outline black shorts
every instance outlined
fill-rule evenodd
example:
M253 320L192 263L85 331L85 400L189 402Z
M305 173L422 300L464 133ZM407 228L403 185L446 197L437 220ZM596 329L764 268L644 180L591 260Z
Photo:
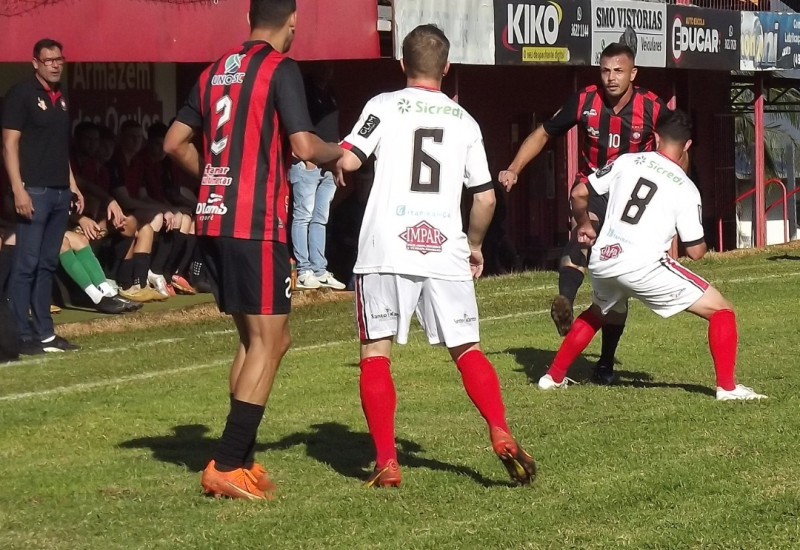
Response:
M273 315L288 314L291 309L291 276L288 247L284 242L251 240L228 237L214 237L202 236L197 239L202 259L207 267L212 290L220 311L227 314L240 313L254 315Z

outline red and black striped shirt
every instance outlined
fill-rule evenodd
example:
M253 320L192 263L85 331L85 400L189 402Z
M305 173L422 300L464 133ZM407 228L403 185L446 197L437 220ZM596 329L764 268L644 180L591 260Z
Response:
M653 150L655 146L654 128L659 117L668 110L666 103L655 94L643 88L633 85L633 95L618 114L606 104L603 89L595 85L591 85L575 93L554 116L543 124L544 130L551 136L563 135L572 127L579 123L582 146L578 177L580 181L585 181L586 176L626 153Z
M231 237L245 239L286 242L289 201L289 188L287 176L288 158L284 146L285 138L294 133L313 130L306 104L303 81L297 64L262 41L250 41L229 51L205 70L176 119L194 128L202 128L204 165L196 212L196 231L198 235Z

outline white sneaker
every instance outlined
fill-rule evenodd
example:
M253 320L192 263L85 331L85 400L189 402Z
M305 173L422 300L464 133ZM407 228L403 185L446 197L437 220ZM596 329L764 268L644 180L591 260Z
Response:
M538 386L540 390L547 390L562 389L567 387L569 383L576 384L578 383L566 376L560 383L556 383L553 379L550 374L545 374L540 378L538 382Z
M157 290L157 292L163 296L168 297L170 296L169 292L167 288L167 282L164 276L160 274L156 274L151 271L148 271L148 284Z
M346 288L345 284L339 281L328 271L326 271L323 276L317 278L321 286L329 288L336 290L342 290Z
M737 384L733 390L725 390L720 387L716 387L716 399L721 401L732 400L755 400L768 398L768 396L762 394L756 393L753 389L740 384Z
M299 274L298 273L296 288L301 290L308 289L317 289L322 286L320 282L316 277L311 270L306 270Z

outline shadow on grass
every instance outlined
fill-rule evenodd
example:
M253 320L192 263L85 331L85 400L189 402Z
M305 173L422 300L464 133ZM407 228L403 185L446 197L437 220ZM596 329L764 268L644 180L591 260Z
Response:
M787 254L782 255L773 256L766 259L769 261L792 260L800 260L800 256L791 256Z
M664 388L681 389L687 392L715 396L714 389L696 384L663 382L655 382L649 373L638 371L619 370L615 368L615 380L612 386L640 388ZM516 372L524 372L532 384L537 384L540 377L545 374L555 355L554 351L531 348L508 348L504 353L512 354L520 367ZM594 366L594 361L588 361L589 356L593 359L598 356L591 354L586 354L578 357L569 369L568 376L581 383L591 383ZM620 364L619 360L615 362L616 366Z
M352 432L348 426L333 422L310 425L311 431L294 433L279 440L265 445L265 450L279 450L301 445L305 446L307 456L330 467L342 476L363 480L368 477L373 458L373 444L370 434L363 432ZM469 467L451 464L433 459L417 456L425 450L417 443L403 438L397 439L398 461L402 466L448 472L466 476L485 487L506 486L511 484L489 479Z
M283 450L300 445L305 445L307 456L327 465L342 476L363 480L368 477L373 458L373 444L369 433L351 431L349 427L338 423L329 422L310 426L311 431L294 433L274 442L256 444L256 451ZM173 426L173 434L139 438L120 443L118 447L128 449L150 448L153 459L184 467L193 472L201 472L213 454L218 440L207 436L210 430L207 426L198 424ZM404 439L398 439L398 460L402 466L448 472L466 476L485 487L506 486L511 484L489 479L470 468L418 456L424 450L418 443Z

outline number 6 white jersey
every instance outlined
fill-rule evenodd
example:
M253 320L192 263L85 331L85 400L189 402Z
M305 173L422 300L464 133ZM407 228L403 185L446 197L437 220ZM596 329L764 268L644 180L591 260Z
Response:
M475 120L460 106L438 90L410 87L402 90L373 97L366 105L357 124L341 145L365 161L373 152L377 159L374 179L361 228L355 273L390 273L421 276L449 280L471 280L467 237L462 230L461 197L464 187L477 191L493 189L480 129Z
M658 152L625 154L589 177L589 185L600 195L608 193L609 197L604 224L592 249L589 268L595 277L613 277L628 273L659 261L669 249L676 232L684 244L690 246L703 242L701 198L695 185L676 163Z

